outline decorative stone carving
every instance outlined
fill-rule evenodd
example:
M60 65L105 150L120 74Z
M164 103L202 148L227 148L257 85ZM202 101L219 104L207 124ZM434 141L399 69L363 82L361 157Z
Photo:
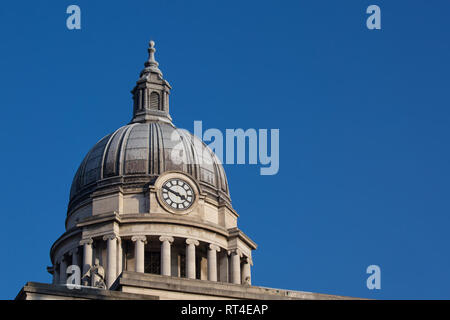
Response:
M93 239L91 238L85 238L87 239L83 239L78 243L82 246L87 245L92 245L93 243Z
M242 276L243 284L246 285L251 285L251 267L250 269L251 263L251 258L245 256L242 260L243 264L242 265Z
M212 244L210 244L209 247L210 250L213 250L217 252L221 252L219 251L221 250L219 246Z
M147 239L146 236L136 235L138 236L133 236L131 239L133 242L140 241L146 244L147 243Z
M199 245L199 241L194 239L186 239L186 244L191 245L191 244L197 246Z
M113 234L107 234L109 235L104 235L103 238L104 241L110 240L114 240L117 239L117 235Z
M159 239L161 242L168 241L169 243L173 243L174 239L173 237L169 236L160 236Z
M88 270L83 276L81 280L83 281L81 282L91 282L91 286L102 289L106 289L105 278L105 271L103 267L99 264L99 260L100 259L96 258L93 266L91 266Z

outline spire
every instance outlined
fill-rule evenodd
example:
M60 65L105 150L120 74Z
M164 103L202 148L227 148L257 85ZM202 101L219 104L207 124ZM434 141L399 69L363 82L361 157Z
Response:
M171 122L171 118L169 114L169 97L171 86L167 81L163 79L163 75L159 68L159 64L155 59L155 42L150 40L148 51L149 56L147 61L144 63L145 67L141 72L135 87L131 92L133 95L133 102L134 102L132 123L156 121Z

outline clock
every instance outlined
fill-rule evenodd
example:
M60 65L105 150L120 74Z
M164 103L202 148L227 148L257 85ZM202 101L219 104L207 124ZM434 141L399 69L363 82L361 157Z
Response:
M195 194L190 184L182 179L178 178L173 178L166 181L162 184L161 190L162 200L171 208L175 210L180 211L185 210L191 207L195 200Z

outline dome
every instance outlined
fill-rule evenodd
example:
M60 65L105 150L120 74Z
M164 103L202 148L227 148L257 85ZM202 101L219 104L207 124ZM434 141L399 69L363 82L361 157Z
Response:
M199 139L187 131L176 128L172 123L172 119L169 113L169 96L171 87L165 79L154 57L154 43L150 42L149 57L132 92L133 98L133 118L129 124L120 128L102 139L91 149L82 162L73 180L70 197L68 213L74 205L90 197L93 192L113 186L120 186L126 188L148 187L153 184L159 175L168 171L179 171L190 175L201 187L203 192L208 196L219 202L224 201L230 203L228 186L224 170L219 160L211 150Z
M219 160L215 155L201 140L184 130L177 129L171 123L157 122L149 122L147 123L134 123L121 127L111 134L103 138L91 149L82 162L73 180L70 195L71 202L96 189L114 184L128 185L131 187L142 186L153 183L160 174L167 171L179 171L189 174L201 185L203 190L210 196L218 199L222 198L229 201L229 192L225 172Z

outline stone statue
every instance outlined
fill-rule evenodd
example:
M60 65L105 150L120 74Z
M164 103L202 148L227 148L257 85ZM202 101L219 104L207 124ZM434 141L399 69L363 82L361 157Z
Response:
M105 280L104 282L105 277L105 273L104 268L99 264L99 260L100 259L96 258L94 263L84 275L83 274L82 281L84 283L88 283L90 282L92 287L94 287L102 289L106 289Z

